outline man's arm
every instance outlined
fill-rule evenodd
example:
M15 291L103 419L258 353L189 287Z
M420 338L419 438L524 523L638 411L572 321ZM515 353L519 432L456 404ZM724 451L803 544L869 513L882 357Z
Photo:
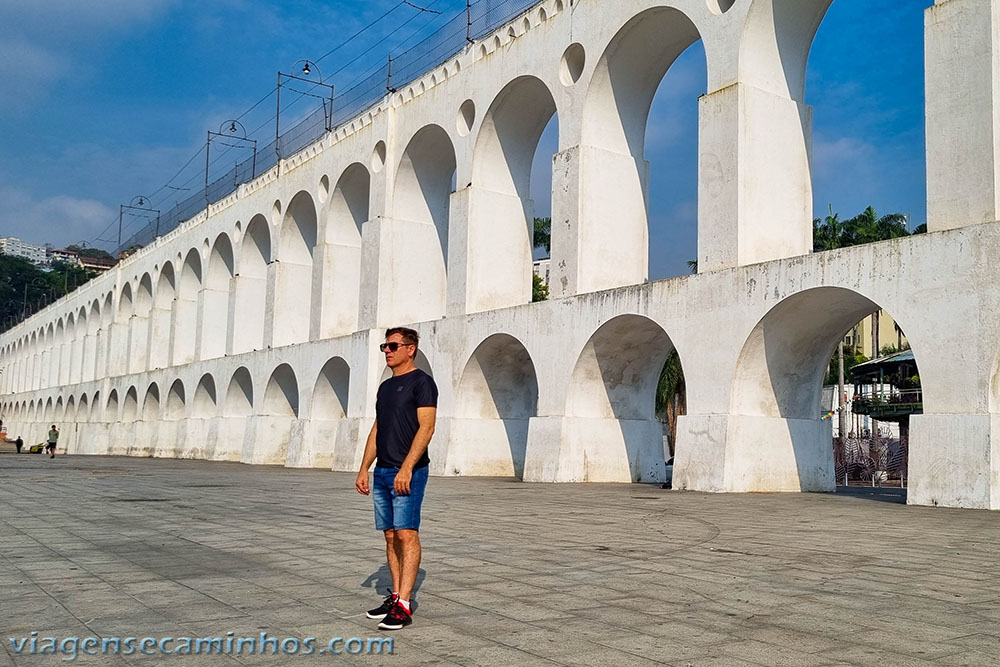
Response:
M395 478L394 488L398 494L409 494L413 468L425 453L435 430L436 412L436 407L422 407L417 409L417 415L419 426L408 454Z
M359 493L363 495L369 495L370 491L368 473L369 470L376 457L376 444L377 420L373 425L367 440L362 462L356 481L356 487Z

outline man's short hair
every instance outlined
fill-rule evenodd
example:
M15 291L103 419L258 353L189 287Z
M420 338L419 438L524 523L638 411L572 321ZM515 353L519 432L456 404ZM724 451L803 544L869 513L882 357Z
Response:
M385 335L386 339L395 334L399 334L403 338L403 342L409 344L413 344L416 351L419 346L419 335L417 331L406 327L393 327L386 330Z

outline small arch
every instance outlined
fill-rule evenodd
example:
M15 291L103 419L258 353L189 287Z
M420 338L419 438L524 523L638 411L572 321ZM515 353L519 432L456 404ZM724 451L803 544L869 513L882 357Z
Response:
M463 371L458 387L455 410L458 420L474 420L473 428L481 434L475 457L464 457L458 452L449 452L449 469L468 475L511 475L523 479L529 420L537 415L538 385L534 364L526 348L518 339L507 334L495 334L483 341L472 354Z
M655 413L656 390L661 371L674 345L668 335L658 323L642 315L621 315L606 322L590 337L577 359L568 384L566 414L575 424L575 437L583 454L583 464L579 481L663 481L665 456L662 426Z
M113 423L118 421L118 414L119 402L117 389L112 389L109 393L108 400L105 406L104 417L103 422ZM95 394L95 406L99 395Z
M192 407L192 417L199 418L210 418L216 415L218 405L216 387L214 379L210 374L205 374L199 381L195 394Z
M250 417L253 413L254 394L252 378L247 367L240 367L234 373L228 386L223 408L224 417L243 418Z
M138 416L138 403L137 390L135 386L130 386L127 391L122 408L122 421L127 422L133 422L137 420Z
M347 414L350 377L350 368L346 361L338 356L327 361L321 370L314 387L312 406L312 415L313 419L334 420L342 418Z
M269 416L278 416L297 417L298 413L299 399L298 385L294 371L288 364L281 364L272 372L266 387L262 406L261 414Z
M185 417L186 403L185 390L182 380L177 378L171 386L167 396L165 409L163 418L167 420L181 420Z
M160 409L160 395L158 386L155 382L150 384L144 396L142 408L142 421L147 422L155 422L159 419Z

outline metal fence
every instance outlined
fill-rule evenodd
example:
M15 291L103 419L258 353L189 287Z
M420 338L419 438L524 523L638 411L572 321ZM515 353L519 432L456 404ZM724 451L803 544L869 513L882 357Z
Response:
M205 209L208 204L218 202L231 194L242 184L274 167L280 159L287 158L318 140L326 133L328 126L335 129L375 105L390 92L404 87L460 52L471 42L483 37L538 3L540 0L477 0L416 45L399 55L393 55L382 65L342 92L338 91L334 97L332 111L319 107L296 123L270 143L259 149L255 157L240 162L222 176L209 183L206 189L176 204L120 244L115 254L134 247L147 245Z

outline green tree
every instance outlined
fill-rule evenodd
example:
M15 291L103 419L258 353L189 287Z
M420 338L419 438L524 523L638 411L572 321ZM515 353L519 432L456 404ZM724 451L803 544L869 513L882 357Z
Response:
M693 260L687 260L687 264L692 274L698 274L698 259Z
M845 384L850 384L853 380L853 375L852 370L855 365L869 361L855 346L845 345L844 352ZM824 380L824 385L834 385L838 384L839 371L838 362L838 356L835 352L828 365L828 371Z
M109 260L114 260L114 257L106 251L98 248L86 247L75 244L67 245L65 249L77 252L79 256L83 257L104 259Z
M686 414L686 383L678 352L674 349L667 358L659 376L655 399L655 409L658 414L663 414L668 427L670 448L672 454L675 448L677 425L677 417Z
M551 253L551 218L534 218L534 229L533 248L544 247L547 253Z
M50 271L44 271L22 257L0 255L0 326L5 330L20 321L22 315L29 315L88 281L96 275L78 266L55 262Z
M532 302L539 302L547 300L549 295L549 287L545 285L541 277L537 274L533 272L532 298Z
M813 219L813 249L817 252L902 237L910 235L906 228L906 216L900 213L892 213L880 217L871 205L859 214L847 220L840 221L839 214L834 213L831 206L829 215L823 219Z

